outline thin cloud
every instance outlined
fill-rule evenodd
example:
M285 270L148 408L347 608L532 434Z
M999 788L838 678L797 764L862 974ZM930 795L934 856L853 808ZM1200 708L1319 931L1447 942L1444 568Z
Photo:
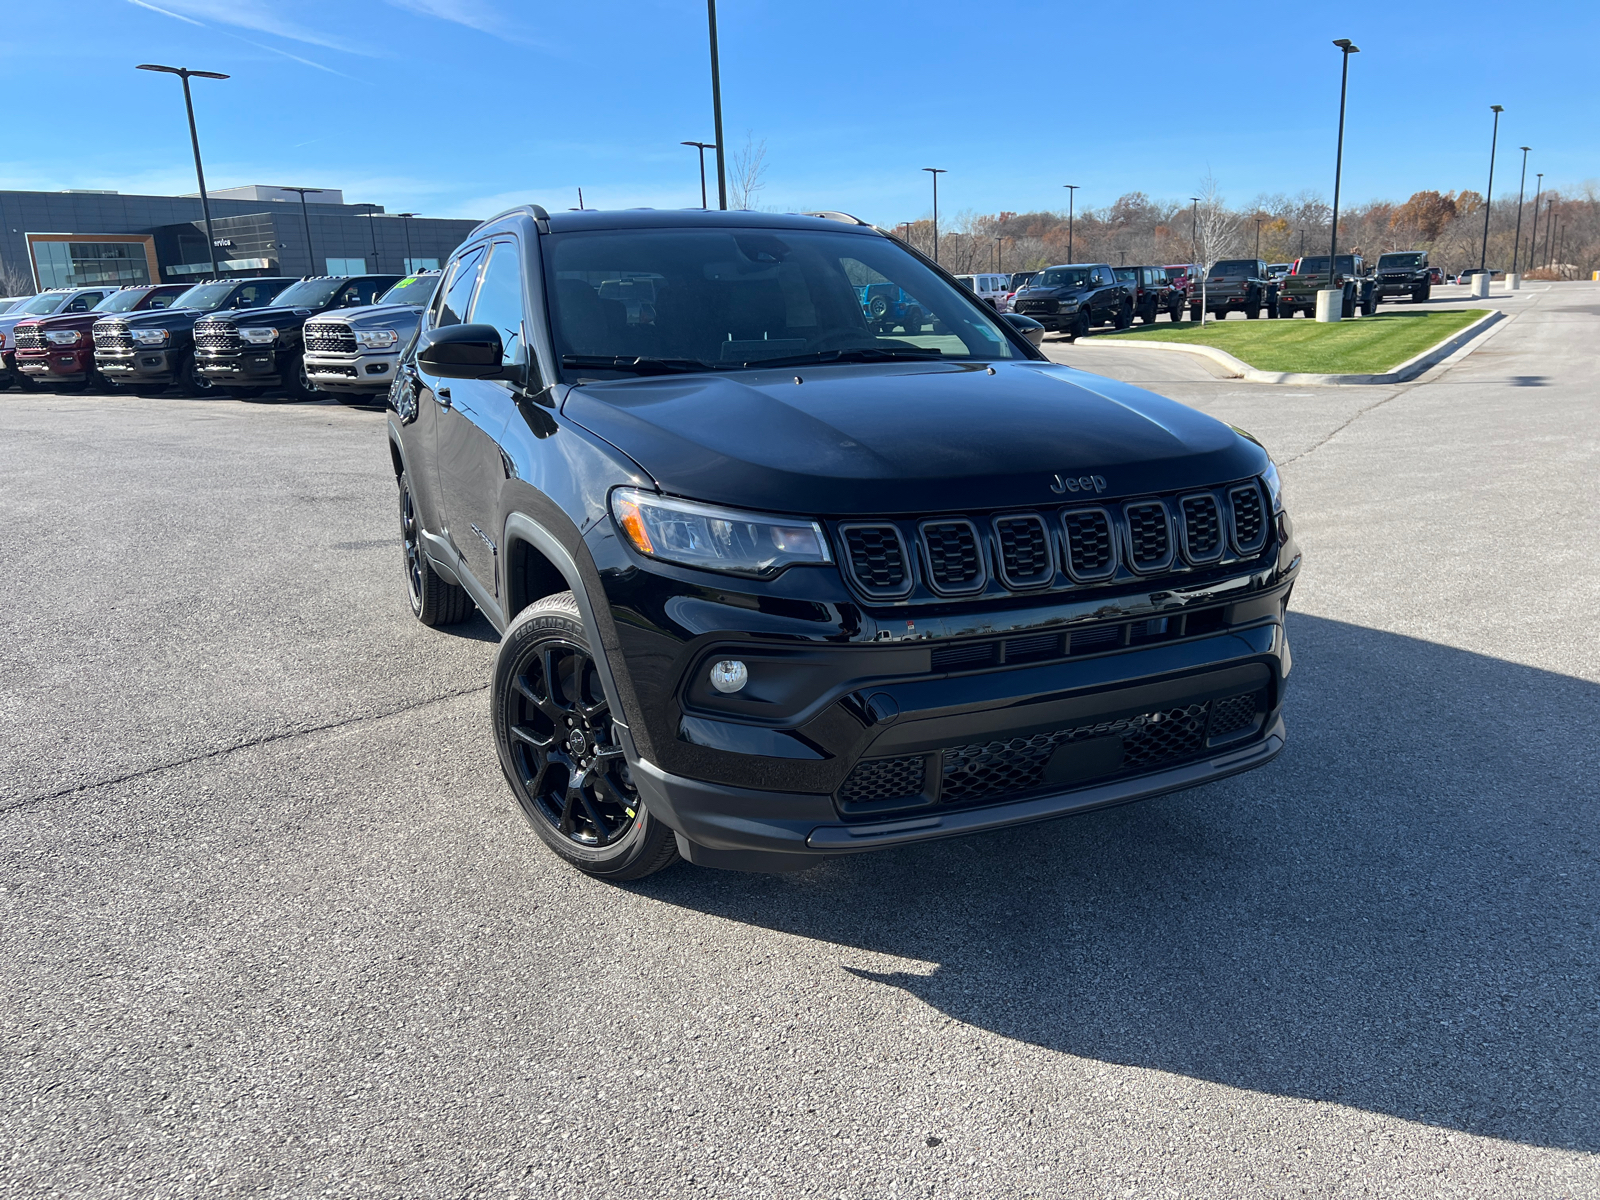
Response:
M165 0L161 7L143 0L128 0L137 5L192 24L230 26L346 53L371 56L371 52L330 38L325 35L283 17L268 0Z
M391 6L420 15L458 24L503 40L531 46L544 46L541 42L510 26L494 8L480 0L387 0Z
M281 56L308 67L349 79L354 77L318 62L254 40L224 29L218 29L220 33L261 50ZM206 23L142 0L127 0L133 5L203 29L211 28Z
M203 28L207 27L201 22L146 2L146 0L127 0L131 4L183 22Z

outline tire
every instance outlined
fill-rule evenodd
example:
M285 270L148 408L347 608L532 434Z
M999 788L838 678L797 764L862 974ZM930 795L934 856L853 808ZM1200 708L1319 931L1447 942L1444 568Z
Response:
M1425 285L1420 289L1420 295L1416 298L1420 302L1429 302L1431 295L1431 284Z
M427 559L422 542L422 526L407 474L402 470L398 483L402 549L408 595L413 615L422 623L433 628L458 623L472 613L474 605L463 588L447 581L437 573Z
M497 651L491 686L491 722L502 770L524 815L545 844L566 863L593 877L614 882L637 880L668 867L679 859L673 831L647 811L631 779L623 751L617 740L588 635L571 591L544 598L522 611L508 628Z
M1343 297L1341 311L1342 319L1354 319L1356 315L1356 310L1357 306L1353 294L1346 292Z
M1278 317L1282 319L1291 319L1295 316L1296 310L1294 306L1280 303L1277 313Z
M1131 301L1124 301L1118 311L1113 323L1116 329L1121 330L1130 328L1133 323L1133 305Z
M905 333L909 336L920 334L924 321L923 315L919 310L913 309L907 313L903 322Z
M1089 311L1086 307L1079 312L1072 323L1068 328L1067 332L1070 339L1075 340L1089 336L1091 325L1091 316Z
M889 309L889 303L885 296L875 296L868 302L867 309L868 313L874 320L881 321L887 316Z
M1245 315L1247 319L1258 319L1261 314L1261 308L1257 305L1246 306Z
M195 357L191 354L187 356L176 374L177 385L182 395L193 398L209 395L216 395L221 390L212 381L199 372Z
M1169 315L1172 322L1177 323L1183 320L1184 305L1180 303L1171 308Z
M1202 318L1202 310L1200 306L1192 303L1189 307L1189 321L1199 323Z
M285 363L283 391L286 398L294 402L308 402L321 399L322 395L311 382L305 371L303 354L297 352Z

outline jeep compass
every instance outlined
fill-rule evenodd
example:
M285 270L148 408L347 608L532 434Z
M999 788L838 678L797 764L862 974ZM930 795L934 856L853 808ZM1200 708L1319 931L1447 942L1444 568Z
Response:
M500 634L489 703L490 731L509 788L534 831L566 862L602 879L633 880L676 861L741 870L800 870L826 858L1040 821L1220 780L1270 761L1284 745L1285 611L1300 561L1273 461L1252 437L1172 400L1048 361L1013 324L899 240L843 214L784 215L744 212L547 212L533 205L485 221L454 254L396 373L387 425L408 596L419 621L445 626L480 610ZM902 291L928 319L907 330L871 318L860 296L876 284Z

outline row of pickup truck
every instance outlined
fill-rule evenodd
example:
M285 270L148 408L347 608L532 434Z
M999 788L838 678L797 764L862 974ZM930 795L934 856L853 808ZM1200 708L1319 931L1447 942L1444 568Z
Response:
M350 404L383 400L394 377L400 351L414 333L439 281L437 271L408 276L380 275L214 279L199 283L51 289L20 301L0 314L0 386L62 390L120 387L146 395L174 388L193 397L217 390L242 398L277 392L292 399L309 399L324 392Z

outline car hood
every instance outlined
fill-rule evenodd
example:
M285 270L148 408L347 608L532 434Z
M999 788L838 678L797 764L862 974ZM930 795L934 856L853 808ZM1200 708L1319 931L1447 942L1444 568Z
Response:
M167 308L120 314L102 314L100 320L123 322L131 328L187 328L199 319L239 310L222 310L208 311L178 308Z
M347 309L332 310L315 315L317 320L338 320L353 328L410 328L415 326L421 313L421 305L373 305Z
M1060 504L1064 498L1122 497L1219 483L1252 475L1267 467L1265 451L1233 429L1184 405L1122 383L1044 361L977 363L805 367L587 383L567 390L561 413L628 454L668 493L747 508L829 515L909 514ZM1058 478L1100 477L1102 490L1065 490Z
M265 307L245 309L226 309L206 314L197 314L196 319L204 317L228 321L236 326L285 325L294 325L316 316L338 314L352 310L321 310L305 307Z
M1027 288L1018 293L1018 298L1062 298L1074 296L1095 290L1093 284L1076 287L1040 288Z
M53 314L6 314L0 316L0 331L10 333L20 321L27 320L31 321L45 318Z

